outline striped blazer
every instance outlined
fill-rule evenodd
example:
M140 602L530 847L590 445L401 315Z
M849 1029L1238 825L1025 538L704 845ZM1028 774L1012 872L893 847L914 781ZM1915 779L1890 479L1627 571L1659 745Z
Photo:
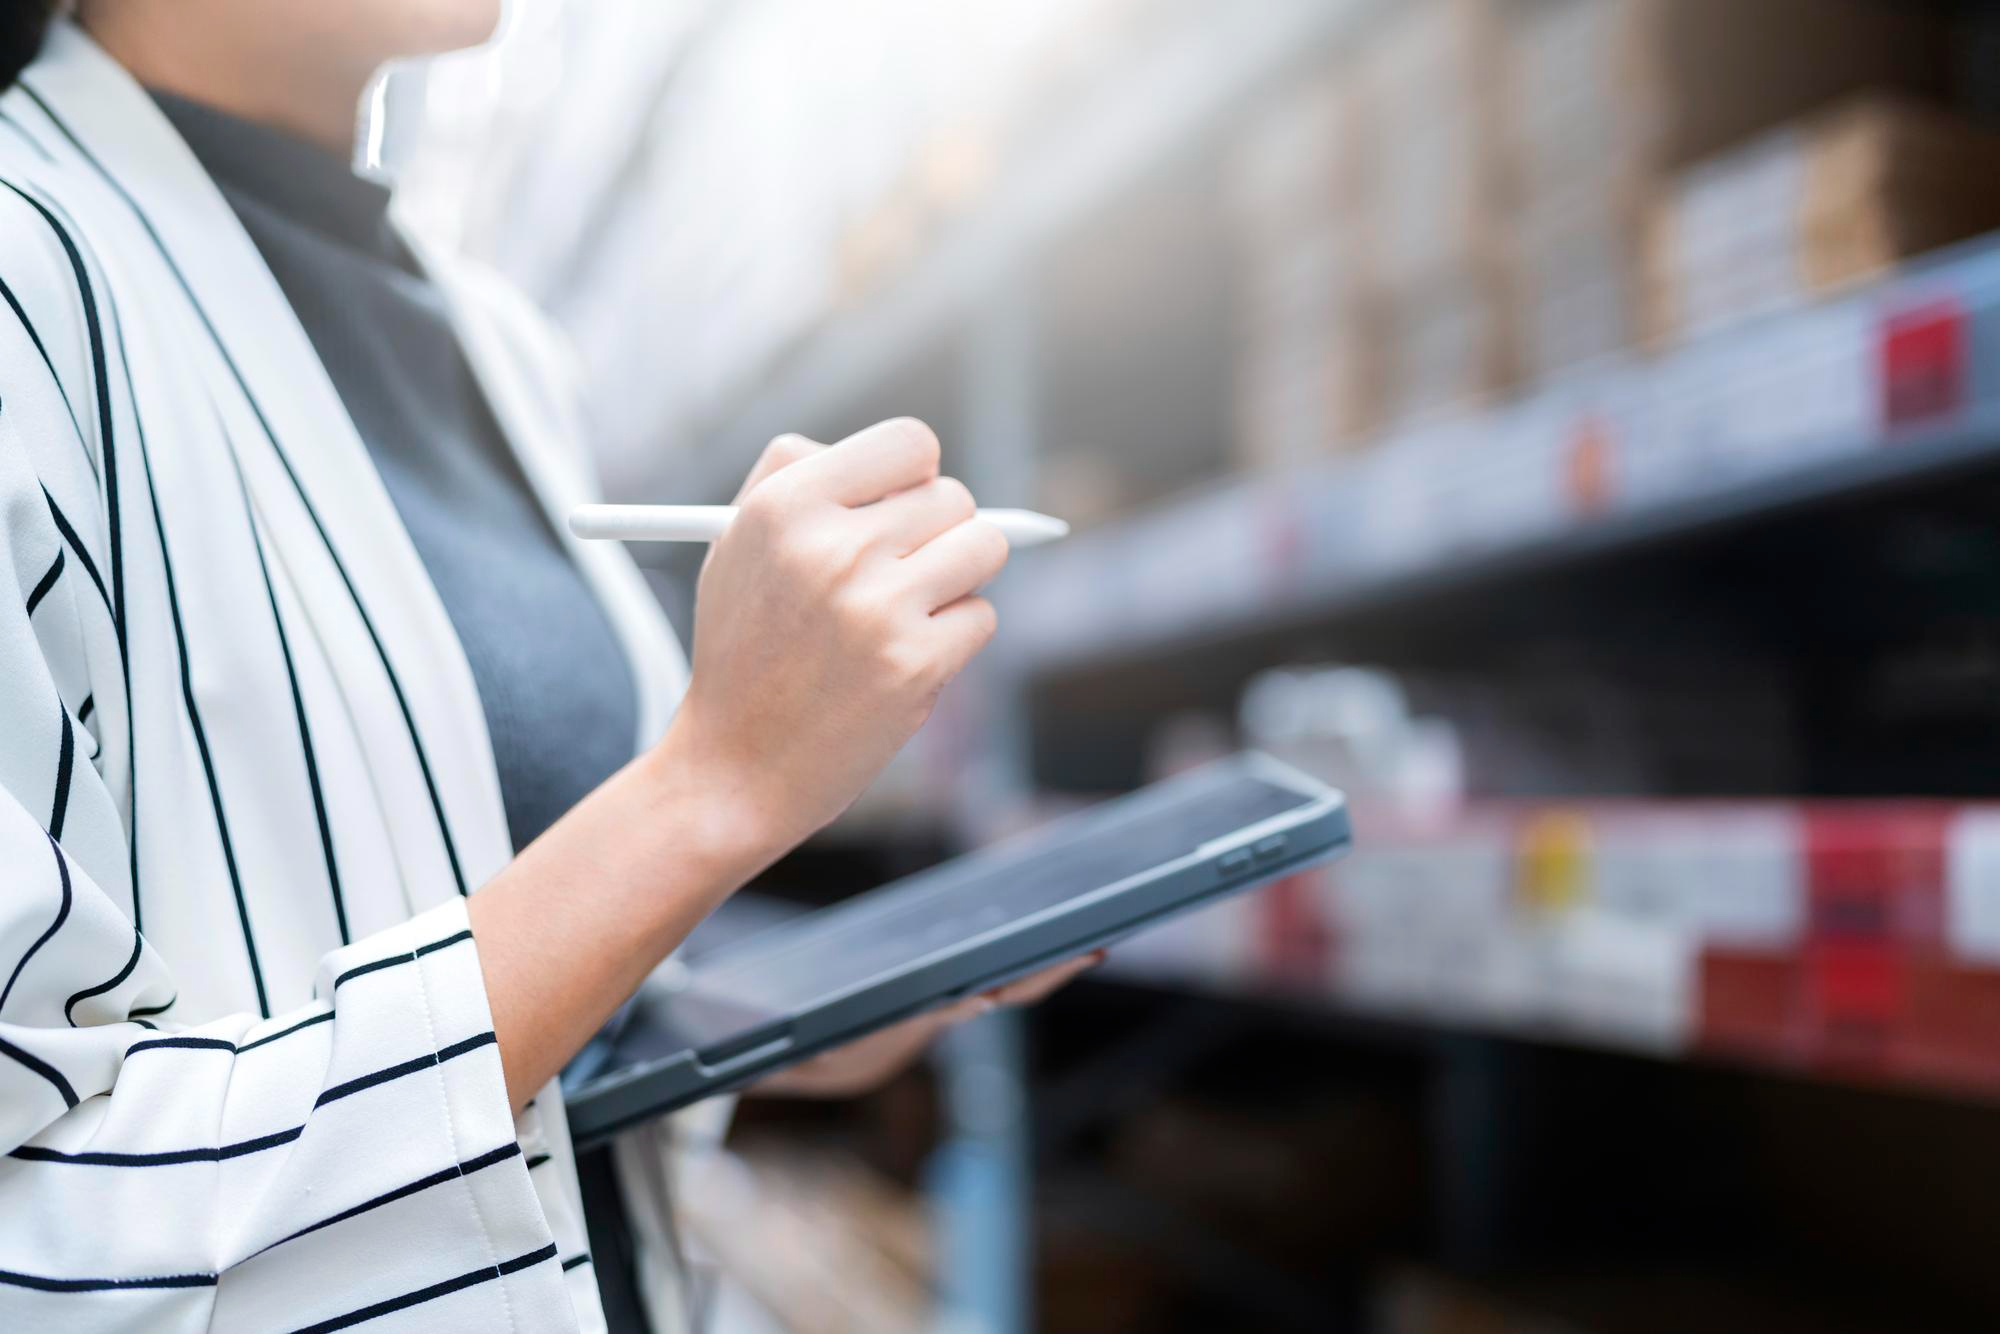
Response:
M76 27L60 23L45 52L0 104L0 706L0 1328L195 1330L402 1328L544 1331L602 1327L560 1099L551 1087L518 1120L510 1109L463 899L511 857L496 771L473 679L445 611L311 344L230 209L145 93ZM534 487L555 517L589 493L558 353L531 312L492 278L432 260L455 302L470 355ZM570 551L604 601L641 683L642 743L661 732L684 684L684 658L641 577L619 549L573 545Z

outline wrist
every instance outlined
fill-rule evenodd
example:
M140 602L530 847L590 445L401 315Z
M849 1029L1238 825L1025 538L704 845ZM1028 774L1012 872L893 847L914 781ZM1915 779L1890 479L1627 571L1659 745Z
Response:
M713 878L736 888L768 867L800 841L787 832L780 800L767 791L758 767L712 740L696 715L684 710L676 716L665 736L638 761L650 803L660 816L651 822L653 829L673 830L675 856L692 858Z

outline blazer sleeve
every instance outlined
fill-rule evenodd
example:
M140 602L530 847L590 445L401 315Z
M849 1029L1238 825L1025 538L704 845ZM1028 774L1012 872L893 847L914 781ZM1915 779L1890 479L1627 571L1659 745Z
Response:
M557 1251L522 1157L463 899L329 954L318 963L313 1003L270 1018L238 1013L189 1027L163 1020L178 979L134 924L127 774L121 769L124 688L109 575L92 410L104 383L62 256L25 244L0 227L0 637L0 1329L335 1329L419 1305L456 1328L572 1329Z

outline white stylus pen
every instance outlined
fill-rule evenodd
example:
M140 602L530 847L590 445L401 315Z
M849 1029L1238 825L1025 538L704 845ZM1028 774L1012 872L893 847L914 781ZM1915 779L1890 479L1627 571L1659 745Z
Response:
M570 530L582 539L669 542L712 542L720 538L737 513L735 506L606 504L590 504L574 507L569 516ZM1016 550L1065 538L1071 529L1065 521L1024 509L979 509L978 515L998 528Z

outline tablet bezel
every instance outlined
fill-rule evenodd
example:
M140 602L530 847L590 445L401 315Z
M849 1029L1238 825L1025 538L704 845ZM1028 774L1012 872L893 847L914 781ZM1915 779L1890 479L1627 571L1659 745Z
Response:
M1181 788L1224 767L1301 795L1301 805L1203 844L1194 851L901 963L794 1013L777 1015L721 1042L601 1072L566 1099L572 1135L580 1146L596 1142L630 1125L732 1089L949 1000L993 987L1113 942L1201 904L1254 887L1341 852L1351 839L1344 797L1336 790L1260 753L1246 752L955 858L962 865L1013 855L1022 843L1048 839L1107 815L1141 815L1146 805L1172 803ZM806 937L872 907L868 892L723 948L696 966L713 967L740 951L768 949L776 938ZM1281 835L1279 850L1239 865L1235 855Z

